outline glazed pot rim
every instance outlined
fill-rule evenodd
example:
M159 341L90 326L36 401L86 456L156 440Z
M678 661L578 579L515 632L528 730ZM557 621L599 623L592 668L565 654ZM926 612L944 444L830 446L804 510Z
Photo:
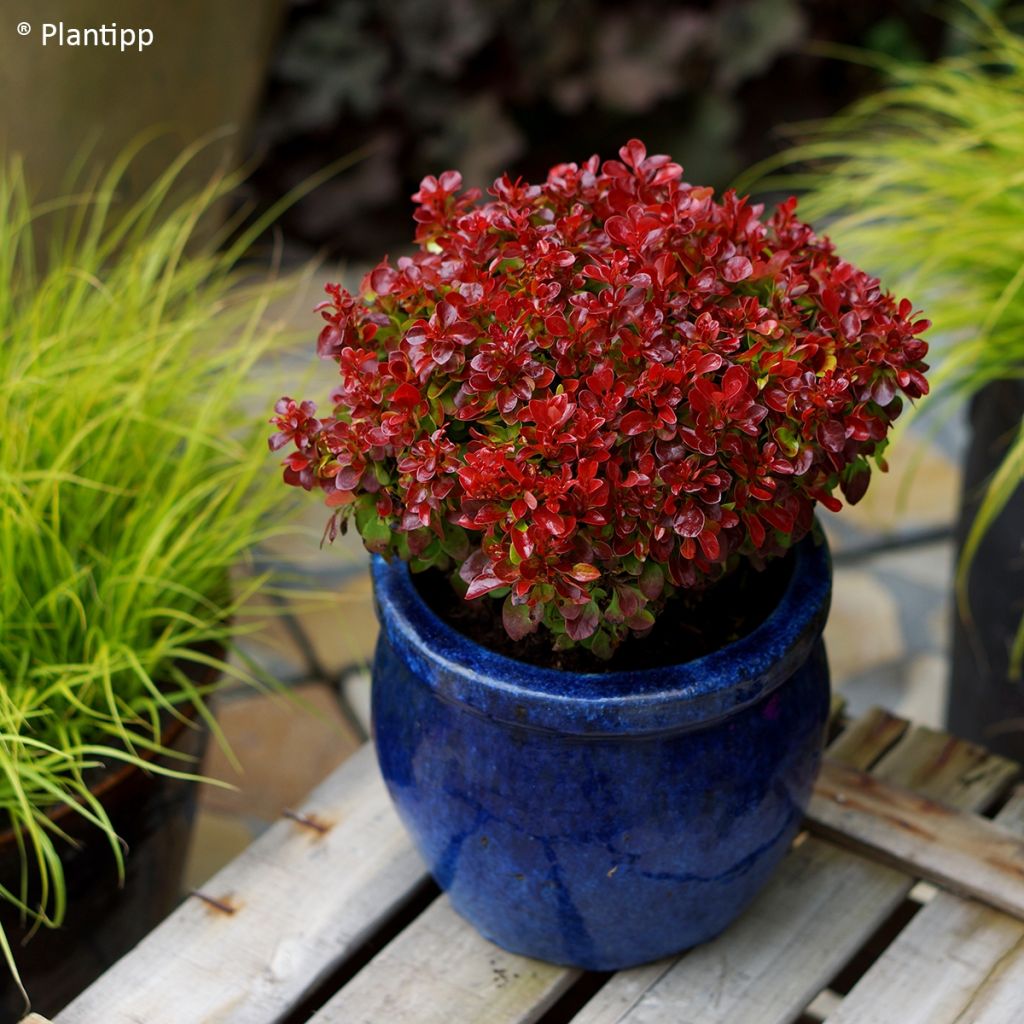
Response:
M378 615L387 640L418 678L442 699L459 704L480 715L526 728L589 736L674 731L705 726L729 716L766 696L804 664L819 640L829 609L831 590L831 560L823 532L817 527L788 552L794 566L783 594L767 617L746 636L702 657L674 665L628 671L578 673L542 667L503 656L480 645L448 624L427 605L414 585L407 564L373 556L372 571Z

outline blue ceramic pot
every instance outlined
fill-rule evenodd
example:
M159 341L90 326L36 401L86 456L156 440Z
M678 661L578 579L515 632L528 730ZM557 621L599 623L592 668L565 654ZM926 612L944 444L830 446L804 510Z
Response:
M452 629L429 609L415 589L405 564L374 559L373 572L381 629L374 666L373 715L379 764L397 809L431 871L454 905L484 936L517 953L596 970L616 970L677 952L717 935L743 910L770 876L798 830L820 761L829 703L829 676L821 635L830 600L831 570L825 542L807 538L791 551L792 572L784 594L764 622L746 637L706 657L670 667L632 672L581 674L548 670L496 655Z

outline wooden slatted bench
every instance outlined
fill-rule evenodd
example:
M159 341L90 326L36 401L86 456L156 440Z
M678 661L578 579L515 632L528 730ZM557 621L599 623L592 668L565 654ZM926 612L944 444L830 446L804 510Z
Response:
M1024 1020L1024 787L1015 789L1019 766L973 745L876 710L844 727L831 743L804 830L772 882L743 917L715 941L668 960L611 975L592 975L511 955L475 935L432 884L392 810L368 746L323 782L300 810L290 813L189 899L134 950L56 1017L54 1024L254 1024L309 1021L315 1024L567 1024L776 1024L827 1020L829 1024L1013 1024Z

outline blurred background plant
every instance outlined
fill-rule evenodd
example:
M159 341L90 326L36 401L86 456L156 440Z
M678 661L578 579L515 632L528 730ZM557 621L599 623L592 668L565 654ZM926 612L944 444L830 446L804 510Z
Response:
M289 6L271 67L264 105L254 127L254 145L261 158L247 189L265 203L288 190L333 157L372 142L376 153L355 172L293 209L283 222L290 241L343 256L367 258L407 244L408 198L424 175L457 166L468 184L486 186L505 169L535 181L554 163L612 151L628 137L643 137L653 152L672 153L684 163L687 177L723 188L744 166L775 151L783 139L774 131L781 122L830 114L879 82L876 69L827 59L810 51L810 41L838 42L903 57L931 59L943 52L947 29L926 0L840 5L781 0L720 0L714 4L645 0L627 5L608 0L547 0L526 4L505 0L456 0L447 4L414 0L294 0Z
M937 366L931 377L934 394L921 408L938 424L965 403L972 404L973 437L967 460L960 527L951 723L955 731L1024 757L1024 687L1019 686L1024 658L1024 196L1024 39L1010 28L979 3L969 3L956 20L962 53L931 64L872 58L888 79L889 86L807 132L807 141L767 165L798 162L804 170L770 179L772 186L801 192L803 216L827 223L829 236L898 291L918 296L931 317Z
M120 196L138 199L184 149L200 139L211 139L181 170L182 179L200 190L220 166L235 166L244 154L285 0L178 0L164 5L135 0L38 0L17 14L27 17L31 32L23 38L14 29L17 18L0 31L0 152L20 156L35 199L47 200L63 194L69 166L91 147L93 167L106 168L143 133L153 133L152 142L125 167L119 185ZM70 26L144 26L154 33L155 43L144 51L41 45L42 22L62 22Z

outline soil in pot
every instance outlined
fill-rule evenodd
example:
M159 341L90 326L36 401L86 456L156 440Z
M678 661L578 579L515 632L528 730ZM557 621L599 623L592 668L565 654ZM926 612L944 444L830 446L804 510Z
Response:
M485 597L469 602L458 595L446 574L432 569L411 577L420 595L435 614L469 639L503 656L547 668L573 672L613 672L663 667L696 659L730 644L753 631L777 605L792 574L792 558L774 559L761 571L744 561L731 573L705 590L678 592L665 606L651 631L642 637L629 636L609 660L602 660L583 648L553 652L550 634L542 629L520 640L513 640L503 628L501 616L502 601Z
M17 911L6 904L0 905L0 919L12 946L33 1010L48 1017L57 1013L156 926L178 903L197 799L197 783L146 772L132 765L118 764L99 775L91 790L100 798L127 849L124 884L120 887L109 841L96 827L64 808L54 810L53 819L77 844L57 843L67 885L67 914L60 929L39 928L30 936L32 922L23 923ZM200 760L208 738L207 729L169 718L161 740L169 748ZM0 883L17 893L21 866L15 835L8 829L0 833ZM21 995L0 964L0 1021L18 1021L24 1010ZM183 763L175 759L169 766L180 769Z

